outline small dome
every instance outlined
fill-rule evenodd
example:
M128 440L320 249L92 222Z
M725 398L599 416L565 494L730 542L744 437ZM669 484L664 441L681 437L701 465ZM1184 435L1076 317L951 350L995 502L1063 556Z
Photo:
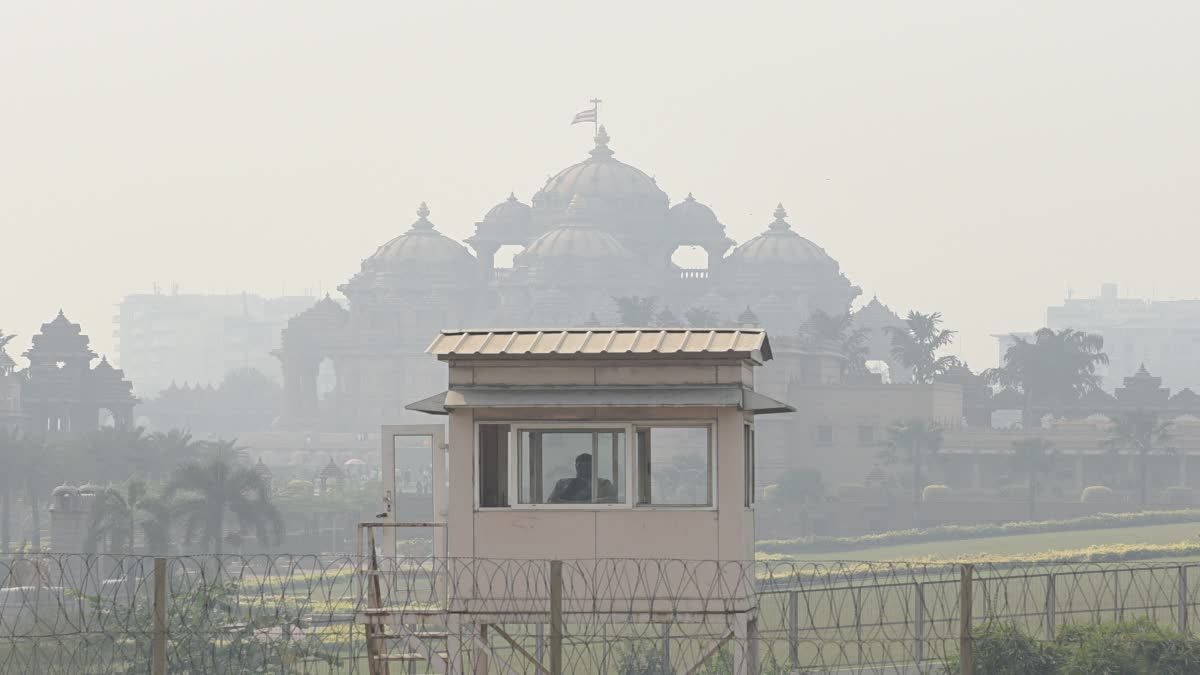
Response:
M690 192L683 201L671 207L668 214L668 218L673 225L682 230L697 230L704 233L720 233L723 237L724 227L710 207L696 200Z
M89 482L79 488L79 493L82 495L92 494L93 495L98 494L105 489L98 485Z
M837 268L837 263L819 246L796 233L785 219L787 214L781 203L774 212L775 219L770 225L767 231L737 247L729 256L729 261L748 265L770 265L815 266Z
M531 207L519 201L511 192L509 198L495 206L486 213L480 225L487 225L517 227L524 227L529 224L531 217Z
M576 196L572 200L565 217L566 223L540 236L517 256L522 265L531 266L547 261L580 262L607 260L632 259L635 255L613 235L595 228L589 223L588 204L582 197Z
M63 495L78 495L80 491L77 487L70 485L60 485L52 490L52 497L57 497Z
M410 230L384 244L362 264L364 269L376 269L402 271L411 266L429 267L434 266L474 265L475 259L463 245L439 233L428 219L430 210L423 201L417 211L418 220L414 222Z

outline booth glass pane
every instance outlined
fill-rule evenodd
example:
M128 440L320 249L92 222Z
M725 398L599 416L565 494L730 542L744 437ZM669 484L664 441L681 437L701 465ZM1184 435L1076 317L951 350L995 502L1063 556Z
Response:
M520 504L591 504L624 502L625 450L624 432L615 430L578 430L552 429L542 430L524 429L519 432L517 479Z

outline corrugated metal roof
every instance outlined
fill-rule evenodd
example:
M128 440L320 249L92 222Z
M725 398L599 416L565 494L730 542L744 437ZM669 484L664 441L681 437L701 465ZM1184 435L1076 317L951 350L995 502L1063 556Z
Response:
M711 386L510 386L460 385L442 393L407 405L406 409L434 414L445 414L454 408L607 407L734 407L760 414L795 412L793 407L749 389L733 385Z
M441 358L492 356L502 357L525 356L597 356L729 355L742 354L760 361L770 360L772 356L766 333L762 329L575 328L567 329L471 330L443 330L426 351Z

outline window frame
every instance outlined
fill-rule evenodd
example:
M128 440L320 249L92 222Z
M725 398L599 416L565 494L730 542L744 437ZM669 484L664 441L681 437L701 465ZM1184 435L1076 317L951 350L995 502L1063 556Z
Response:
M475 420L473 424L472 502L475 512L520 511L633 511L637 510L714 511L719 510L718 483L718 419L708 417L692 419L571 420L513 420L509 419ZM590 503L586 504L556 503L530 504L520 503L519 482L521 468L520 455L520 433L528 430L554 430L586 432L622 431L625 435L625 500L617 503ZM707 428L708 432L708 465L710 505L696 505L639 504L637 429L641 427ZM480 507L481 477L479 473L480 429L481 425L508 425L508 484L509 506Z
M634 485L639 493L633 495L634 508L646 510L662 509L667 510L677 510L714 511L718 509L717 454L717 421L708 419L697 419L695 420L647 420L633 423L635 433L632 459L634 468L640 476L640 455L637 443L636 433L639 428L649 429L658 428L706 428L708 437L707 462L709 483L708 488L709 504L669 504L639 503L641 483L635 480Z

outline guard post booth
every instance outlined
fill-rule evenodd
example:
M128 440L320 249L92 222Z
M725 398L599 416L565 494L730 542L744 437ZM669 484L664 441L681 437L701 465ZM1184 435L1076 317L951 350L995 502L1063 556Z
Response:
M408 406L410 410L449 416L443 480L435 480L435 502L443 519L448 577L446 601L450 617L475 632L471 644L487 643L487 625L547 623L552 602L545 561L561 561L563 620L568 623L670 622L728 626L734 652L745 652L754 633L757 604L754 577L754 415L795 410L754 390L754 369L772 357L766 332L746 329L575 329L447 330L438 335L427 351L448 364L449 390Z

